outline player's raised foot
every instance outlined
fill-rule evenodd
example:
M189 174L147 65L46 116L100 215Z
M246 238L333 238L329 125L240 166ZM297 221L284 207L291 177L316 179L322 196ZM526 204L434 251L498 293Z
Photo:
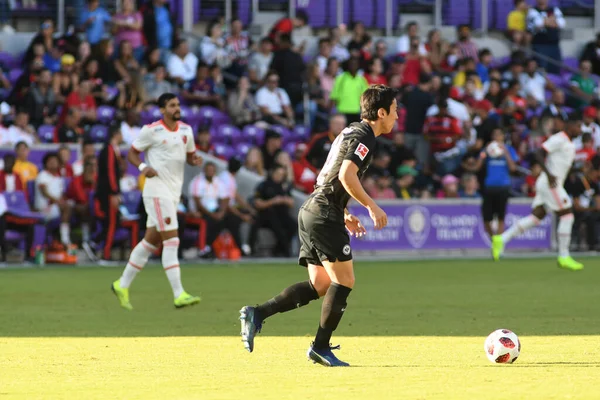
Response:
M181 295L174 300L174 304L176 308L181 308L199 303L202 299L198 296L193 296L185 292L184 291Z
M498 261L503 252L504 248L504 243L503 239L501 235L496 235L492 236L492 245L491 247L492 257L494 261Z
M256 311L255 307L245 306L240 311L241 331L242 341L247 351L252 352L254 347L254 339L257 333L261 332L262 326L262 321L257 321Z
M120 280L117 280L111 284L111 289L118 299L121 307L127 310L131 311L133 308L129 300L128 288L120 288Z
M345 367L349 366L349 364L340 360L333 354L332 350L336 350L340 349L340 346L329 347L328 349L314 349L314 343L312 343L307 353L308 359L316 363L320 364L327 367Z
M565 269L576 271L581 270L585 267L584 266L583 264L576 261L571 257L569 256L565 256L567 257L558 257L557 263L560 268Z

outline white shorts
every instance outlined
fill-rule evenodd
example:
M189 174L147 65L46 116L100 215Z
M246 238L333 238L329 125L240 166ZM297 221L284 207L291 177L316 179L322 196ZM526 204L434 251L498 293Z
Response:
M539 206L545 206L545 208L556 212L561 210L568 209L572 207L571 199L560 182L558 182L557 187L551 188L545 175L541 175L536 182L536 195L532 204L532 208L535 208Z
M162 232L178 230L177 209L178 203L165 198L147 197L143 197L144 206L148 217L146 227L148 228L155 227L157 231Z

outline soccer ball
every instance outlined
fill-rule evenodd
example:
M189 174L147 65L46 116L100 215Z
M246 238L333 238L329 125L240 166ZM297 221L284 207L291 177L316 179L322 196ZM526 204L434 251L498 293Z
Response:
M490 334L486 339L484 345L484 350L489 360L493 363L513 363L519 356L521 348L521 344L517 335L513 332L507 329L498 329Z
M486 151L487 153L490 157L495 158L502 156L504 152L502 148L496 141L493 141L487 146Z

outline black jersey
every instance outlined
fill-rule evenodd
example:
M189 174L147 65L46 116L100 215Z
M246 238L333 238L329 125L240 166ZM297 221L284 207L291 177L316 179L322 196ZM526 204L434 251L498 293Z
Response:
M372 128L366 123L360 122L351 124L340 133L332 144L325 163L317 179L314 192L303 205L304 209L333 220L343 218L345 208L349 200L350 196L343 186L339 179L339 171L344 160L350 160L358 166L358 174L359 180L368 168L372 160L376 143L376 138Z

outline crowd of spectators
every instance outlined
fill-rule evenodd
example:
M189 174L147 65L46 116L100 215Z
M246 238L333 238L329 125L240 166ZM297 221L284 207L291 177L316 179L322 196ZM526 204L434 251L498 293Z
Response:
M577 163L572 183L587 175L585 195L599 188L592 166L600 146L600 112L595 74L600 73L600 35L584 49L577 71L553 80L551 75L563 72L551 59L560 60L559 34L565 23L560 10L541 0L532 8L523 0L515 0L515 10L508 17L508 36L516 45L507 63L500 63L491 50L477 47L468 25L457 26L457 42L447 42L436 29L424 35L417 22L409 22L391 50L386 40L374 40L361 23L335 26L319 39L317 55L306 54L306 38L313 35L305 13L278 21L268 35L254 42L238 20L211 22L195 49L181 35L165 0L154 0L136 9L133 0L124 0L121 12L112 16L95 0L88 0L75 34L55 35L53 21L45 21L22 58L23 74L11 83L4 69L0 77L1 90L11 108L0 131L0 145L15 147L14 163L5 159L5 176L16 176L0 183L2 190L25 188L28 181L36 180L36 209L66 222L77 211L84 227L90 222L82 210L96 165L91 130L98 121L98 106L109 105L117 110L113 123L117 123L125 143L130 145L140 130L140 113L152 105L163 92L176 92L189 107L209 106L228 114L235 127L255 125L267 130L263 145L249 147L243 156L230 160L230 169L218 175L210 163L190 184L186 211L191 219L204 218L209 226L209 245L224 228L230 231L237 245L249 255L258 228L271 228L278 240L276 253L288 255L295 221L286 219L291 205L290 189L310 193L333 140L349 123L360 121L360 95L369 84L385 84L398 89L399 119L393 131L379 140L374 161L364 178L364 187L376 199L447 198L477 198L484 189L489 166L486 146L494 140L504 145L515 168L510 182L513 196L533 196L535 178L540 171L531 155L548 136L560 129L560 119L569 112L581 113L583 136L577 142ZM70 166L68 148L63 157L47 155L41 173L28 160L28 150L40 142L40 127L52 124L54 142L81 144L82 159ZM242 166L264 178L252 199L241 199L235 193L231 179ZM311 139L289 146L275 126L293 127L304 123L304 112L308 117ZM210 126L197 126L197 149L218 156ZM121 191L141 190L144 180L127 175L124 167ZM596 218L600 205L595 199L578 203ZM51 180L60 175L71 178L76 188L61 188ZM70 233L63 222L60 231L61 240L68 244ZM248 235L239 235L241 223L254 225ZM528 57L527 46L545 57ZM570 190L574 197L581 196L581 184Z

